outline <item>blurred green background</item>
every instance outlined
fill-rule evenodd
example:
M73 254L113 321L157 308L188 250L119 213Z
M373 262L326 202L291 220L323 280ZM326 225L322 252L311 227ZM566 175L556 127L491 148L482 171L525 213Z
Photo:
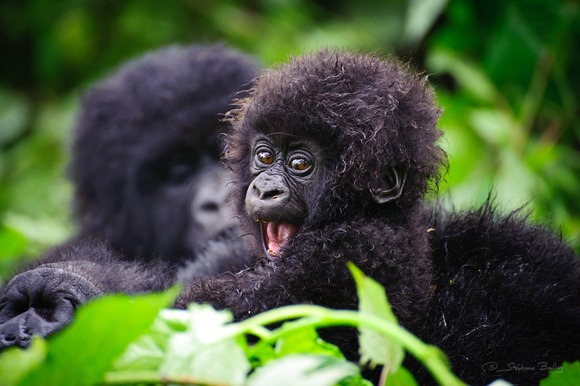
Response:
M507 211L527 203L534 215L561 233L576 248L580 250L580 3L575 0L518 0L512 1L424 0L390 1L366 0L237 0L212 1L208 0L1 0L0 5L0 276L6 276L17 263L35 257L43 250L75 233L71 202L72 188L66 177L71 135L82 92L123 62L149 50L176 43L221 41L260 57L265 67L316 47L327 46L395 54L429 74L445 112L440 124L446 135L444 146L450 157L450 167L438 195L459 209L484 201L493 186L499 205Z

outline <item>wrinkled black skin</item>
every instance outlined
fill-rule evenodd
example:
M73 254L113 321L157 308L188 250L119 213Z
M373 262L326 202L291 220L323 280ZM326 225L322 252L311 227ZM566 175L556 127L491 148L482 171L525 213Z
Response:
M231 98L238 91L248 87L258 67L254 61L245 55L222 46L194 46L175 46L150 53L121 67L118 71L95 86L84 98L82 112L75 130L74 154L71 166L80 231L77 237L59 248L50 251L9 281L0 298L0 348L12 345L28 346L31 333L46 336L61 328L70 321L77 306L102 293L117 292L135 293L159 290L178 280L187 282L196 277L242 268L250 262L245 241L237 230L237 221L228 200L230 172L218 162L224 144L218 138L227 125L220 120L231 107ZM160 272L159 283L150 277Z
M262 137L256 138L252 151L251 174L253 179L246 193L245 204L247 215L251 218L268 221L283 222L292 224L301 225L306 215L306 205L304 201L305 190L310 189L320 180L320 170L325 161L323 157L324 153L316 143L305 138L298 139L281 135L272 135L272 138ZM299 170L292 163L300 160L311 165L303 170ZM262 154L267 154L271 157L268 161L264 162Z

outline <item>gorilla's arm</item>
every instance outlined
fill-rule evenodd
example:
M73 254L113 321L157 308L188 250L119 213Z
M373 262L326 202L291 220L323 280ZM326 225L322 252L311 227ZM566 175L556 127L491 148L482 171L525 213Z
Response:
M175 281L175 271L169 267L156 266L124 261L121 256L105 243L88 238L79 237L65 244L53 248L47 252L31 266L14 276L2 290L0 294L0 349L13 345L24 347L28 346L32 335L47 336L67 325L72 319L76 308L91 299L106 293L138 293L165 289Z

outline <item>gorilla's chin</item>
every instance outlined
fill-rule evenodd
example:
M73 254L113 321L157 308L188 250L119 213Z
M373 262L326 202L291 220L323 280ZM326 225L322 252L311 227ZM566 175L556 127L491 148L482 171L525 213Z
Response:
M296 225L287 223L280 223L261 221L261 232L264 249L269 256L276 257L280 255L280 250L286 246L291 238L295 236L300 228Z

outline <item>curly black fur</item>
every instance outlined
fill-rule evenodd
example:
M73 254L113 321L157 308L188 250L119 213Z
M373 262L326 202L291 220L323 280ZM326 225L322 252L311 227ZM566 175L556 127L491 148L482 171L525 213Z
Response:
M458 213L436 213L433 218L432 238L435 293L429 309L429 320L422 334L426 340L440 347L448 354L455 372L469 384L487 384L498 378L503 378L515 384L527 385L536 383L547 375L550 368L557 368L564 361L580 360L580 271L577 257L572 249L546 229L530 223L526 215L518 211L502 216L498 214L492 200L488 200L481 208Z
M434 97L424 78L414 75L409 69L393 60L384 61L374 56L323 51L315 54L301 57L258 77L250 97L240 101L240 108L232 113L233 130L228 138L227 163L234 171L237 206L249 231L255 231L252 221L244 212L244 195L251 181L249 167L251 143L257 133L267 134L278 132L315 139L324 147L323 178L306 198L308 212L303 226L279 258L272 260L264 257L254 269L193 283L177 300L176 306L184 307L191 301L211 303L219 308L231 308L238 320L281 305L309 302L335 308L355 309L357 305L356 291L346 263L351 260L366 273L385 285L390 301L402 324L415 332L424 324L425 310L430 299L431 265L426 225L418 221L423 210L419 199L428 187L429 179L437 176L439 163L444 162L444 152L435 144L441 133L436 127L439 110L434 103ZM370 190L379 182L382 169L394 164L410 165L404 196L399 201L382 206L373 202ZM351 357L356 356L356 337L342 334L326 337L341 344Z
M159 258L179 262L192 260L194 255L204 257L206 238L216 238L227 243L232 235L210 234L192 219L192 202L206 181L200 182L201 176L209 173L209 181L220 179L225 170L218 162L224 145L217 139L227 125L220 120L231 107L231 99L234 94L248 87L258 67L255 61L246 55L221 45L207 46L194 45L185 47L175 46L152 52L122 66L117 72L100 83L84 98L83 110L76 128L72 171L78 215L82 232L110 242L116 248L122 250L126 258L144 260ZM244 249L240 241L235 240L229 253L233 253L237 243ZM231 232L227 230L229 224L223 224L226 233Z
M393 59L383 60L375 56L325 50L295 59L258 77L249 97L241 100L238 108L230 116L233 128L228 138L227 163L234 171L237 207L248 231L255 234L256 252L261 259L253 269L194 282L176 301L176 307L183 308L190 302L209 302L219 308L230 308L238 320L281 305L309 302L335 308L354 309L357 304L356 292L345 262L351 261L383 285L401 324L427 341L441 346L450 356L455 371L467 382L479 384L500 377L524 383L537 382L546 371L491 373L484 364L495 360L501 366L508 360L516 363L542 360L557 364L580 357L578 262L571 249L547 231L533 226L515 214L505 217L497 216L490 204L475 212L430 215L421 202L423 195L439 178L439 172L446 159L437 142L441 134L436 125L440 111L427 81ZM253 220L245 214L244 198L252 180L250 169L253 142L257 135L274 135L279 133L316 140L324 149L322 177L305 198L308 213L301 229L275 259L264 256ZM380 184L382 170L398 165L409 167L402 197L395 201L378 205L372 198L372 189ZM356 355L356 335L332 330L323 336L339 345L350 358ZM413 369L420 381L426 383L432 381L421 369Z
M250 181L248 164L251 138L257 131L265 134L281 131L295 136L313 138L326 147L327 160L330 164L327 180L323 184L324 190L307 199L310 222L343 218L355 215L386 217L407 216L407 212L428 189L431 182L438 180L440 167L446 161L444 153L436 143L442 133L436 127L440 111L434 102L435 97L425 77L418 76L409 68L393 59L385 61L376 56L349 54L338 54L331 51L324 51L317 54L302 57L265 73L257 79L250 98L242 100L239 108L231 113L234 129L228 139L227 162L235 172L238 184L237 193L243 197ZM393 165L405 165L409 167L406 185L402 196L395 205L381 206L370 200L370 190L380 183L382 170ZM244 198L238 197L238 202L242 203Z

